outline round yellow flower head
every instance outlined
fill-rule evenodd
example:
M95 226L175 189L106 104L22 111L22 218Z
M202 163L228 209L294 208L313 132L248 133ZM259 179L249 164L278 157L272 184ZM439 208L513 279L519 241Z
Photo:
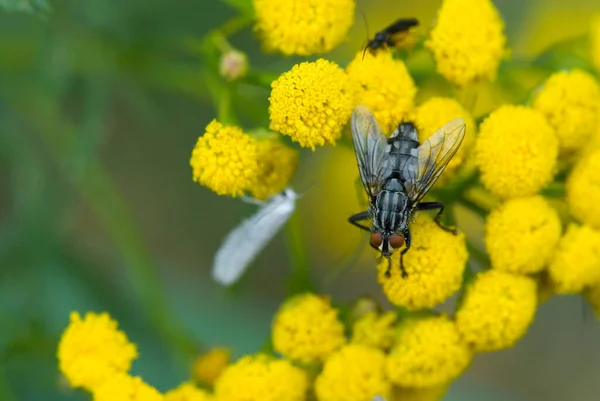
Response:
M228 348L213 348L206 353L198 357L194 362L192 369L192 375L197 382L207 385L212 386L216 380L229 363L230 359L230 352Z
M592 307L594 311L595 316L600 320L600 281L587 289L584 293L585 298L589 302Z
M418 131L419 137L419 141L422 142L454 118L461 118L465 121L466 127L465 136L461 145L457 152L447 165L443 173L440 177L436 185L442 185L457 173L458 168L463 164L469 155L475 139L476 126L472 116L468 111L464 109L460 103L454 99L441 97L432 97L415 109L410 118L414 123Z
M285 302L276 315L273 323L272 338L274 349L289 358L298 361L308 363L322 360L346 342L343 324L339 321L337 310L332 307L327 297L310 294L303 294L294 297Z
M241 196L254 186L258 171L258 153L256 140L243 132L240 128L232 126L225 126L213 119L207 126L205 134L199 138L193 151L190 163L193 170L193 180L221 195L226 195L234 197Z
M93 390L109 378L117 374L129 371L132 361L138 356L136 346L128 341L126 334L117 329L117 322L111 319L107 313L96 314L88 312L83 319L77 312L72 312L70 316L70 323L63 333L59 343L57 355L60 369L72 387L82 387L88 390Z
M600 71L600 15L594 16L591 26L590 36L591 38L591 45L592 61L597 71Z
M157 390L153 387L147 384L139 377L134 377L122 372L115 374L105 381L93 391L94 401L164 401L165 397Z
M400 333L395 345L391 351L386 364L386 372L393 383L400 386L419 388L441 385L459 376L468 366L472 359L472 354L467 345L463 343L454 323L444 315L406 321L400 328Z
M536 282L531 278L525 276L515 275L492 269L478 274L475 280L469 287L456 315L456 325L464 340L477 352L495 351L513 346L524 334L533 321L537 304L537 291Z
M560 217L554 208L541 196L528 197L509 200L492 211L487 218L485 229L485 244L494 269L515 273L526 274L539 272L548 264L554 252L562 232Z
M283 400L296 401L304 401L308 385L308 381L305 372L294 366L287 360L275 359L264 354L246 356L228 366L215 383L215 395L218 400L239 401L279 401Z
M499 64L505 53L505 47L506 39L503 33L504 25L497 11L490 0L444 0L438 13L436 25L431 32L431 37L425 44L432 52L437 65L437 71L449 81L459 86L463 86L478 80L494 80Z
M581 291L586 287L594 284L600 282L600 231L594 229L586 225L580 226L574 224L570 224L565 234L561 240L555 253L554 258L548 268L549 275L556 293L563 294L577 293Z
M583 157L574 167L566 183L566 200L570 212L575 218L596 228L600 229L600 149Z
M336 64L324 59L320 59L315 62L304 62L296 65L289 71L281 75L272 85L269 110L271 122L270 128L290 137L302 146L314 150L316 146L322 146L327 143L332 144L341 136L342 128L349 120L352 110L351 89L347 74Z
M197 387L192 383L183 383L175 389L169 391L165 394L164 401L211 401L215 398L206 391Z
M286 1L268 0L253 0L256 17L255 30L262 39L265 50L279 52L285 55L294 55L307 56L313 54L329 52L345 38L353 22L355 4L354 0L290 0Z
M373 55L369 52L365 53L364 58L361 50L346 68L354 95L354 104L362 104L368 107L373 113L383 132L389 134L395 130L397 124L404 119L412 108L417 89L404 63L400 60L393 58L391 51L380 51Z
M412 387L412 388L407 387L393 386L392 391L392 395L388 401L440 401L446 393L450 384L445 382L445 384L427 387L417 388Z
M366 314L359 319L353 324L352 331L351 343L357 344L361 344L385 350L389 349L393 345L395 334L395 326L397 315L394 311L389 311L381 314L374 311Z
M554 131L540 113L532 109L522 106L509 106L500 107L489 115L480 126L479 134L475 146L475 160L481 172L481 180L484 186L495 195L501 198L509 198L533 195L550 182L554 175L558 152L558 141Z
M278 140L274 139L268 139L257 141L259 159L258 157L259 171L257 178L257 182L251 189L253 197L257 199L264 200L277 193L281 192L289 183L297 167L299 159L299 154L297 150L288 147Z
M403 278L401 274L399 250L391 256L390 277L385 276L389 261L382 259L378 265L378 279L389 301L396 305L412 310L431 308L443 302L460 288L464 269L468 258L464 233L459 233L455 235L442 229L434 222L432 217L424 213L419 213L411 226L412 242L410 250L404 255L404 267L409 277Z
M559 140L560 151L565 153L574 151L584 146L596 128L600 109L600 88L593 76L580 70L558 72L549 77L533 102L533 107L544 115L554 129Z
M378 349L359 344L349 344L340 349L326 360L321 372L315 381L315 392L319 401L370 401L376 396L388 397L391 386L385 375L385 354Z

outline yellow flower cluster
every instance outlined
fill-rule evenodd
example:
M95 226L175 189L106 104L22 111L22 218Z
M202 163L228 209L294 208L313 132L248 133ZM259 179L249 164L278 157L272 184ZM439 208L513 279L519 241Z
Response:
M388 299L394 304L412 310L431 308L443 302L460 288L464 271L468 257L464 234L460 233L456 235L442 229L434 222L432 217L424 213L419 213L411 225L412 243L410 250L404 256L404 266L409 277L403 278L401 272L399 255L395 254L391 259L391 266L389 278L385 273L388 268L388 261L383 258L378 265L378 279Z
M220 195L239 197L250 191L258 199L265 199L274 194L282 191L289 182L297 166L298 160L298 155L296 151L287 147L277 140L272 138L261 140L256 139L245 133L239 127L226 126L214 120L209 123L203 136L199 137L193 150L190 162L193 172L193 179L202 185L207 187Z
M354 96L354 105L361 104L367 106L373 113L384 133L392 133L399 123L403 121L413 107L414 99L417 89L404 63L400 60L394 59L390 51L380 51L373 55L369 52L365 53L363 59L363 52L359 52L346 68L347 73L351 83Z
M305 56L317 53L329 52L343 40L348 32L354 19L355 2L351 0L289 0L285 1L271 0L253 0L256 17L256 23L255 30L262 39L265 50L279 52L285 55L298 55Z
M598 173L600 170L600 149L588 154L580 159L574 167L569 176L566 185L566 201L570 212L575 218L584 223L588 224L597 229L600 229L600 177Z
M432 52L437 65L438 72L455 85L464 86L479 80L491 80L495 78L499 64L505 53L505 45L506 39L503 33L504 25L496 9L490 0L444 0L438 14L436 24L426 45Z
M561 152L566 153L576 151L586 144L595 130L598 123L598 116L600 112L600 87L592 75L579 70L557 72L548 78L534 100L533 107L544 115L555 131L558 138Z
M375 311L371 311L360 318L353 323L351 342L385 350L389 349L393 345L395 334L395 326L397 319L396 313L391 311L381 314Z
M314 150L316 146L322 146L327 143L332 145L341 135L343 126L348 122L353 108L350 82L346 73L337 64L320 58L315 62L306 62L295 65L291 70L281 75L272 85L269 110L271 121L270 128L283 134L290 136L293 141L298 142L301 146L310 148Z
M221 348L213 348L206 353L198 357L194 362L192 368L192 375L195 381L204 385L213 386L215 382L230 361L230 353L229 349L220 347Z

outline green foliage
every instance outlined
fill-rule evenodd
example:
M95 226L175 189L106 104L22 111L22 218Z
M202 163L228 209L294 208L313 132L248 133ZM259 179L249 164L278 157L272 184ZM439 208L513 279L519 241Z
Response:
M31 14L39 12L47 12L51 10L51 6L47 0L0 0L0 9L10 12L20 12L27 13Z

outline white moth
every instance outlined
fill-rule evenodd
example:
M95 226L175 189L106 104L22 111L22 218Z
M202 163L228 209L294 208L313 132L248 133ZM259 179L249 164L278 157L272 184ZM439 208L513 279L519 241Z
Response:
M260 209L251 217L245 220L237 227L227 235L215 256L212 272L213 279L220 284L227 286L236 282L259 253L289 219L295 209L295 202L298 196L293 190L288 188L282 192L272 196L266 203L250 199L250 203L261 204Z

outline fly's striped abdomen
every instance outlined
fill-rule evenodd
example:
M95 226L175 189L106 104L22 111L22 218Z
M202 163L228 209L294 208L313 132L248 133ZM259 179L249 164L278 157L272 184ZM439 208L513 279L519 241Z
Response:
M391 232L395 232L404 226L405 222L407 199L406 195L402 192L395 189L397 188L390 188L388 189L383 189L378 195L375 202L374 213L375 211L373 218L375 227L382 231ZM394 187L401 184L395 179L393 178L389 180L390 187ZM394 186L394 182L398 183Z

